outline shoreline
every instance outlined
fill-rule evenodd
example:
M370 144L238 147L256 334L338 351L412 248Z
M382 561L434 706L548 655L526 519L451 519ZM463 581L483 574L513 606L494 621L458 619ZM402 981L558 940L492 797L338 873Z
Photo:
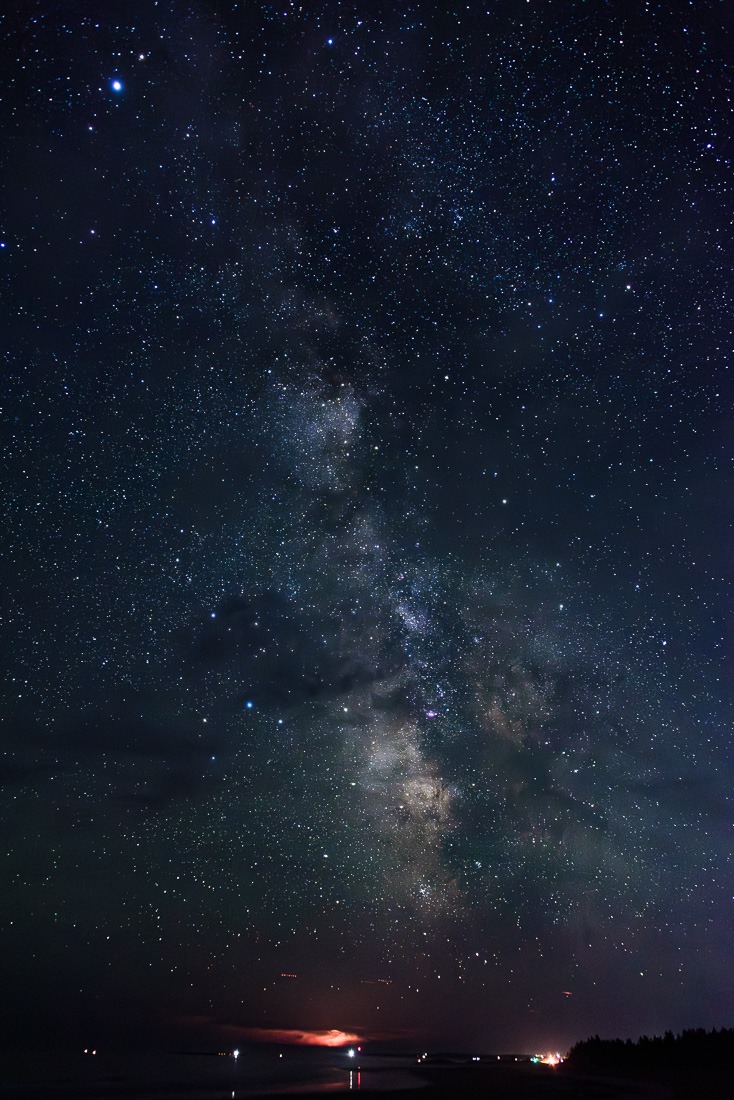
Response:
M703 1095L709 1100L722 1100L731 1095L734 1076L730 1071L666 1074L637 1078L602 1076L526 1063L443 1065L409 1064L407 1060L398 1065L357 1064L352 1068L324 1067L324 1073L310 1078L296 1074L290 1079L234 1077L204 1080L178 1073L155 1080L155 1074L139 1076L109 1073L85 1078L72 1075L25 1077L20 1072L0 1080L0 1096L5 1100L153 1100L255 1100L268 1097L305 1095L314 1100L348 1092L374 1094L382 1100L399 1100L415 1092L427 1100L485 1100L488 1096L495 1100L698 1100Z

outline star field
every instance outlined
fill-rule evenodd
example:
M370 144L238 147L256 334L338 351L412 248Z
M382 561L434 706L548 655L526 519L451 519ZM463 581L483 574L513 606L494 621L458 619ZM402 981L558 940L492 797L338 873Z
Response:
M32 1045L51 1028L60 1041L172 1033L195 1017L210 1026L315 1028L484 1049L562 1048L582 1036L730 1025L732 699L726 631L731 605L731 60L723 5L553 3L363 5L359 3L164 3L23 5L3 26L5 153L0 261L3 268L4 676L0 797L4 1034Z

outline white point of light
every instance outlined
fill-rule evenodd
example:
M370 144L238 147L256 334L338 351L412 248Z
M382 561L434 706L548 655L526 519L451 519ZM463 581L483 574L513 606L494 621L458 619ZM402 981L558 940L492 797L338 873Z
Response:
M355 1057L355 1051L352 1047L347 1051L348 1057L353 1058Z
M118 79L113 79L111 82L111 87L114 92L118 93L122 92L123 88L122 82Z
M239 1053L240 1053L238 1049L236 1049L231 1053L233 1053L233 1057L235 1060L239 1057Z

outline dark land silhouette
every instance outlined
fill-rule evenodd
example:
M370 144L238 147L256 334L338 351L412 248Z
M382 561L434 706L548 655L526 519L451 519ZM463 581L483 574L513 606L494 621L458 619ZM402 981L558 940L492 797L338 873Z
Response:
M554 1066L531 1061L530 1056L436 1054L413 1059L406 1055L364 1056L327 1083L271 1077L263 1069L262 1082L225 1073L212 1076L181 1062L172 1077L125 1072L111 1073L89 1060L89 1075L61 1070L61 1066L35 1080L6 1072L0 1075L0 1096L14 1100L122 1100L217 1100L274 1095L307 1095L313 1100L347 1091L375 1094L381 1100L404 1100L412 1095L427 1100L580 1100L728 1100L734 1096L734 1029L690 1029L676 1035L669 1031L662 1036L642 1036L638 1041L592 1037L575 1044L561 1064ZM220 1059L207 1059L228 1070L232 1059L225 1055Z
M601 1039L598 1035L575 1044L569 1053L564 1066L574 1071L616 1075L678 1071L695 1071L705 1067L712 1069L734 1069L734 1029L715 1029L709 1032L702 1029L688 1029L676 1036L669 1030L662 1036L643 1036L636 1041L616 1039Z

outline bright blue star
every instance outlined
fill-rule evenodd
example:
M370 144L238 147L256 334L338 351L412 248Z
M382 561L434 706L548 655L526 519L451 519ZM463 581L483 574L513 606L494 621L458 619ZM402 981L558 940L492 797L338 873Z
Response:
M333 38L328 38L327 41L327 45L331 46L332 44L333 46Z
M119 94L123 91L124 85L119 79L116 78L110 81L111 88L114 92Z
M245 705L248 710L253 708L254 705L252 701L248 700Z

